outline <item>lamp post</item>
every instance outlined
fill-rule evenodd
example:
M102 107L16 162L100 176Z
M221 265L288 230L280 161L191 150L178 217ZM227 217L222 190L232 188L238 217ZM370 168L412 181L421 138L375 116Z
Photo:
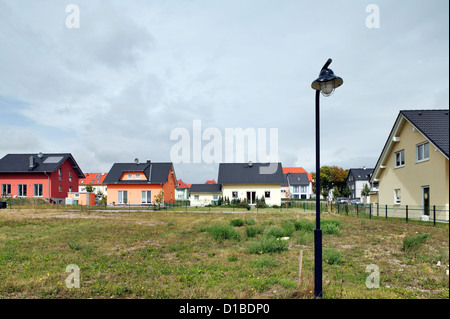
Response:
M325 96L329 96L333 93L335 89L343 84L342 78L335 76L332 70L327 67L333 62L329 58L322 68L319 77L310 85L315 91L316 89L315 106L316 143L316 228L314 231L314 245L315 267L315 277L314 294L315 298L322 298L322 232L320 228L320 137L319 102L320 92Z

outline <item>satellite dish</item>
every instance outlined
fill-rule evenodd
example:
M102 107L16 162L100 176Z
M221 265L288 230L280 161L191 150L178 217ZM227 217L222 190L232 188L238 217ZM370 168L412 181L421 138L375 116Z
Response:
M252 161L249 161L248 164L249 167L252 167L253 165Z
M39 158L42 158L43 154L42 152L39 152L38 155Z
M137 164L139 164L139 159L137 158L135 158L134 162Z

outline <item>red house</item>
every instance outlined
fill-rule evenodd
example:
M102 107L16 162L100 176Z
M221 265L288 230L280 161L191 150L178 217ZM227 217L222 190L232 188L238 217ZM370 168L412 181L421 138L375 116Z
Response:
M0 173L1 197L9 197L42 198L52 202L62 203L67 196L67 192L74 192L78 191L78 180L85 177L72 155L68 153L48 154L9 154L0 159Z

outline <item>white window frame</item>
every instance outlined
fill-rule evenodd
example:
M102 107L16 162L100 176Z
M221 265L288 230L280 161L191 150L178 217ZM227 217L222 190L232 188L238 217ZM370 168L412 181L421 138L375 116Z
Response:
M118 204L127 204L128 202L128 193L125 189L125 191L118 191L118 197L117 195L118 200ZM125 197L125 202L124 200Z
M198 201L199 199L199 195L194 195L194 200Z
M62 179L62 168L58 168L58 173L60 182Z
M133 174L127 174L127 179L129 180L133 179Z
M11 184L2 184L2 193L1 195L3 196L7 196L11 194ZM8 191L9 189L9 193Z
M27 197L27 185L25 184L18 184L18 197Z
M145 191L141 191L141 203L144 204L150 204L151 202L151 197L152 199L151 192L150 190L143 190Z
M425 161L429 160L429 142L423 142L425 143L418 144L416 147L416 163L424 162ZM427 149L427 157L425 157L425 146ZM420 156L423 157L419 159Z
M135 174L135 179L141 179L141 174Z
M401 189L394 189L394 204L396 205L400 205L401 203Z
M397 168L404 167L405 165L405 153L403 148L402 150L395 152L394 158L395 162L395 163L394 167ZM398 166L398 163L397 158L399 154L400 156L400 163Z
M34 184L33 187L33 193L34 197L43 197L43 184Z

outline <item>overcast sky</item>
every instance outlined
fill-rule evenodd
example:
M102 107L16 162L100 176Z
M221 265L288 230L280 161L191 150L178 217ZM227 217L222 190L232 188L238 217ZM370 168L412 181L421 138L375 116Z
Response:
M399 1L323 0L319 1L285 0L222 0L36 1L0 0L0 158L9 153L72 153L83 172L108 172L114 162L142 161L171 161L171 150L178 141L169 139L175 129L186 129L193 139L193 121L201 121L202 130L213 128L220 132L225 143L225 128L266 129L269 146L269 128L278 129L277 158L285 166L301 166L310 172L315 170L314 91L311 84L328 58L334 59L330 68L345 81L330 97L321 97L321 164L349 168L375 165L399 111L405 109L449 108L449 2L445 0ZM175 163L176 176L188 183L201 183L209 179L217 179L218 163L206 164L202 158L202 163ZM65 12L70 3L79 7L79 28L70 28L75 20L75 11ZM371 3L379 8L379 21L375 11L366 10Z

